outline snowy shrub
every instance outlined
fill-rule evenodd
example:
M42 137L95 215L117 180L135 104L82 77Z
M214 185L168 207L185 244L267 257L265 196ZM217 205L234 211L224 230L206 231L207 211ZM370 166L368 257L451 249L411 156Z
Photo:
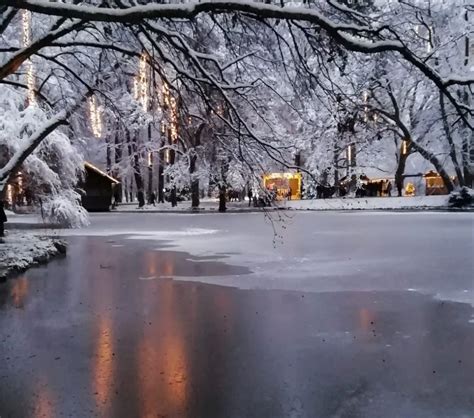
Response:
M46 137L35 150L24 162L21 168L24 184L32 198L32 204L36 206L43 201L43 211L48 219L69 227L77 227L88 224L87 213L80 205L79 196L74 190L84 171L83 158L71 141L65 130L57 129ZM24 93L6 85L0 96L0 114L9 115L0 119L0 149L2 153L0 157L0 166L21 147L27 145L31 137L51 116L47 109L39 105L24 107Z
M89 220L88 213L81 204L79 194L70 190L68 192L48 197L50 198L43 204L43 210L46 220L52 223L60 225L65 228L80 228L89 224Z
M449 206L455 208L461 208L465 207L474 206L474 190L466 187L462 187L459 191L453 192L450 195L448 203Z

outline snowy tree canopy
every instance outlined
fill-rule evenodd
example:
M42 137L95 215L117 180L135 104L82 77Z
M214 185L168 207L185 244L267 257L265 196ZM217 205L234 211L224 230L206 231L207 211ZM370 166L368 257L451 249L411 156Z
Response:
M213 175L218 184L229 176L247 181L274 167L295 167L294 156L303 149L308 154L306 170L317 179L331 158L337 164L334 147L341 150L353 143L376 156L379 149L395 146L397 157L393 167L401 168L400 147L407 145L441 171L447 160L462 174L463 139L472 128L472 88L474 81L468 41L470 7L460 0L452 2L390 2L375 0L355 3L355 7L344 1L184 1L179 3L147 2L144 6L131 1L48 2L39 0L2 0L0 8L0 85L0 97L8 97L13 91L36 103L11 102L4 116L7 125L15 125L16 115L36 105L41 115L24 133L6 133L7 156L0 169L1 190L13 174L52 132L60 132L86 154L101 149L96 138L101 136L110 161L109 150L114 149L115 160L107 162L119 177L132 172L137 189L144 188L141 168L154 153L165 153L174 165L166 172L180 184ZM18 38L19 29L30 18L30 33Z

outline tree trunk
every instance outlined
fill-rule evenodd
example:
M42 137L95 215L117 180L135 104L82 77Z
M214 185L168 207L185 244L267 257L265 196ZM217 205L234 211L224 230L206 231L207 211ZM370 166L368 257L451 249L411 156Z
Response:
M177 193L176 186L174 185L171 190L170 197L170 199L172 207L176 207L177 205ZM175 162L176 154L175 156L175 151L174 149L170 149L170 165L173 165Z
M454 189L454 185L451 179L445 170L442 164L436 156L424 148L420 145L410 140L410 144L414 150L418 152L434 166L441 177L445 186L450 194Z
M447 117L445 110L444 99L444 95L440 93L440 105L442 116L443 126L449 146L449 154L454 166L458 181L459 186L461 187L465 185L465 177L462 170L457 157L456 149L451 133ZM463 143L463 152L464 150L464 141Z
M147 154L148 172L148 203L151 203L151 198L153 191L153 155L151 152L149 156ZM150 144L151 140L151 123L149 123L148 128L148 141Z
M395 183L397 190L399 198L402 196L404 179L404 175L406 166L406 162L409 155L409 144L406 145L406 150L404 150L404 146L403 141L400 147L400 151L397 168L395 175Z
M191 156L190 163L190 173L192 178L191 187L191 192L192 208L198 208L200 204L199 181L199 179L192 177L196 170L197 160L196 146L197 148L200 144L200 137L205 125L201 124L197 130L194 136L194 141L193 145L194 149Z
M192 208L198 208L200 204L199 185L199 179L195 178L193 178L191 184L191 192L192 204ZM191 176L195 173L196 167L196 162L197 158L196 154L191 155L190 166L190 172Z
M165 203L164 196L164 158L162 150L160 153L160 157L158 171L158 202L160 203Z
M219 206L218 211L221 212L225 212L227 208L226 207L226 203L227 187L224 185L219 185Z
M115 161L115 165L117 168L120 164L122 160L122 143L119 137L118 128L115 135L114 149ZM121 203L123 198L123 187L121 178L117 176L117 180L121 182L120 183L116 185L116 199L117 197L116 203ZM115 172L114 175L116 176Z
M129 129L127 132L127 138L129 154L132 159L133 163L133 175L135 182L137 194L139 192L143 192L144 188L143 187L143 179L141 173L140 161L137 149L137 139L135 135L131 140Z

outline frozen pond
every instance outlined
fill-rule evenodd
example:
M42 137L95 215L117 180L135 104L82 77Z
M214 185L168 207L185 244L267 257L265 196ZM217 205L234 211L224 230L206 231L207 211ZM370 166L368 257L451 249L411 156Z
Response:
M0 286L0 417L153 417L471 417L474 410L474 348L473 213L305 212L270 220L261 214L190 215L178 214L95 214L88 230L69 232L69 257L54 262Z

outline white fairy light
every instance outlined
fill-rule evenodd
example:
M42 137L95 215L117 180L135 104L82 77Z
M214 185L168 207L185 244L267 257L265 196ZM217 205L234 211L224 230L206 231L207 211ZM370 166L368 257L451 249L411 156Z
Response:
M89 106L91 125L91 129L94 136L98 138L102 136L102 114L101 116L102 108L97 105L95 96L89 97Z
M144 111L148 111L149 97L149 82L147 74L147 68L148 70L147 61L147 56L144 52L140 57L139 66L139 72L137 76L134 80L134 93L135 99L139 101L142 106Z
M23 9L25 10L22 10L22 46L25 47L29 46L31 42L31 12L28 10Z
M170 97L170 108L171 116L170 114L171 124L170 122L171 138L172 142L176 142L178 135L177 113L177 105L176 100L174 97Z
M407 153L407 148L408 142L407 140L403 140L402 143L402 155L406 155Z
M364 107L364 122L367 122L368 120L368 109L367 102L368 104L369 93L366 91L364 91L363 94L363 101L365 106Z
M26 71L27 96L27 100L28 105L32 105L36 103L35 89L35 85L34 68L33 63L29 59L25 61ZM22 10L22 47L27 48L31 43L31 12L28 10Z
M7 191L6 196L8 204L11 205L13 204L13 188L11 184L10 184L8 185L7 186Z

